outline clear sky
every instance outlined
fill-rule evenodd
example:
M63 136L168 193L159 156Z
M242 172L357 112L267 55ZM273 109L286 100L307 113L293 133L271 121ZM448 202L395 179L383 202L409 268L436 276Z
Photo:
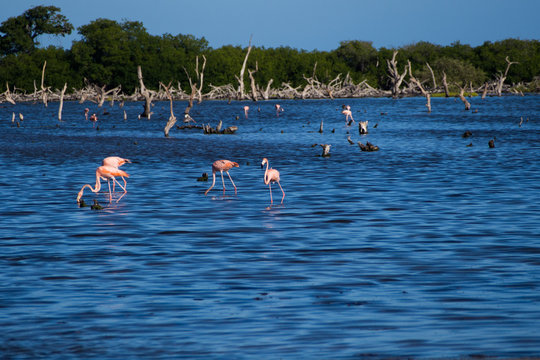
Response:
M486 41L495 41L511 38L540 40L540 0L188 0L56 0L52 1L32 0L1 0L0 23L10 17L19 15L29 8L39 5L53 5L59 7L75 28L85 25L98 18L105 18L119 21L141 21L151 35L173 34L191 34L199 38L204 37L214 49L224 45L247 46L251 34L254 46L275 47L284 46L311 51L315 49L325 51L336 49L341 41L352 40L371 41L376 48L392 48L423 41L441 45L448 45L456 41L476 47ZM41 43L70 48L72 40L81 39L76 30L70 37L40 38Z

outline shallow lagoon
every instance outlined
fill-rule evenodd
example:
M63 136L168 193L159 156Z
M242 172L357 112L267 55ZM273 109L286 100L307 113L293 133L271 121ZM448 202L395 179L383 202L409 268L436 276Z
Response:
M170 138L164 138L163 129L169 115L168 102L156 102L152 119L137 119L142 103L126 103L123 108L106 104L109 116L92 104L64 103L63 123L57 122L57 104L0 104L0 199L0 284L0 352L11 358L206 358L330 358L408 356L419 358L485 356L513 357L540 354L540 175L540 109L538 96L470 99L473 111L465 111L460 100L433 98L433 113L427 114L423 98L280 101L285 110L277 119L273 101L256 103L209 101L195 106L190 113L198 122L240 127L236 135L205 135L199 130L171 130ZM87 204L97 199L106 209L99 211L78 207L75 198L82 184L95 182L94 169L109 155L128 157L135 162L122 167L130 174L127 194L109 204L107 192L83 194ZM195 180L204 172L211 174L211 162L223 157L241 164L229 172L239 189L236 197L226 177L227 192L223 197L220 178L208 196L203 196L210 183ZM283 205L270 206L260 162L264 156L280 171L286 197ZM347 128L340 112L342 103L351 104L355 120L369 120L369 135L359 135L357 124ZM380 147L379 152L363 152L346 141L349 134L353 141L368 141ZM83 118L85 106L99 115L99 131ZM320 143L332 144L330 158L320 157ZM11 121L12 112L24 114L24 120L18 128ZM187 103L174 103L177 118ZM250 104L249 119L244 118L242 107ZM278 186L274 186L274 200L281 198ZM488 148L488 140L495 138L495 149ZM469 129L473 137L460 136ZM323 119L324 133L317 132Z

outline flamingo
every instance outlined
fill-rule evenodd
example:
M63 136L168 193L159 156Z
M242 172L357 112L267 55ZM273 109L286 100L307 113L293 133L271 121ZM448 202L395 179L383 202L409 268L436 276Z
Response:
M215 161L212 165L212 172L213 180L212 184L208 190L205 191L205 197L209 191L214 187L216 178L215 173L220 170L222 180L223 188L223 192L225 195L225 186L223 174L224 170L226 172L235 190L235 196L237 193L237 189L228 171L229 170L234 167L239 167L238 163L228 160L222 159L224 160L219 160Z
M284 111L284 110L281 106L280 104L275 104L276 112L276 116L279 117L279 115L280 111Z
M78 193L77 200L79 203L85 188L88 187L92 192L97 193L101 190L101 184L100 179L107 180L109 188L109 201L112 201L112 194L109 181L110 180L116 181L120 187L124 188L124 193L128 191L115 179L115 176L129 177L129 174L112 166L101 166L96 169L96 183L94 188L89 184L85 184Z
M343 109L341 113L345 115L346 116L346 120L347 124L350 116L351 122L354 122L353 115L352 117L352 112L349 105L343 105L342 108Z
M271 185L272 182L277 182L283 194L282 201L281 199L281 204L283 204L283 201L285 197L285 194L280 184L280 175L279 171L275 169L269 168L269 163L267 158L263 158L261 165L261 169L266 163L266 168L264 176L264 183L269 186L271 204L273 204Z
M245 105L247 106L244 106L244 111L246 120L248 118L249 106Z
M102 166L110 166L118 169L121 166L126 163L131 163L131 160L115 156L105 158L102 162ZM124 183L124 188L123 186L124 191L127 184L127 183L124 177L122 175L121 177ZM115 184L113 181L113 192L115 192Z
M94 127L96 122L97 122L98 119L95 113L93 113L90 118L90 119L93 123L93 127Z
M86 108L84 109L85 119L86 120L88 120L88 116L89 110L90 109Z

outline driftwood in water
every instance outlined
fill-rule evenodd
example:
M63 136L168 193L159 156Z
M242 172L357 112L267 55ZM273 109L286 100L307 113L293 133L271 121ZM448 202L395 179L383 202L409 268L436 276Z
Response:
M447 76L445 72L443 70L443 75L442 80L445 93L445 97L449 97L449 87L447 81Z
M321 120L319 131L319 133L323 133L323 120Z
M323 153L320 155L323 157L329 157L330 155L330 151L331 145L329 144L319 144L322 148L323 149Z
M368 132L368 122L367 120L365 121L359 121L359 134L367 134Z
M231 126L226 128L222 130L222 121L220 120L219 124L214 128L212 128L209 124L205 125L203 125L203 130L204 134L233 134L238 130L238 126Z
M362 144L359 140L358 143L358 144L361 150L361 151L365 151L369 152L374 151L378 151L379 149L379 147L370 143L371 142L366 142L366 145Z
M400 74L399 70L397 69L397 65L396 56L399 52L395 49L391 60L386 59L390 79L392 86L392 97L395 98L399 97L401 83L402 83L407 73L407 69L405 66L404 72Z
M62 114L64 95L67 88L67 84L66 82L61 92L60 100L59 102L58 119L60 121L62 121Z
M121 90L121 86L118 86L114 88L107 91L105 91L106 85L105 85L101 87L96 87L98 91L98 96L97 94L98 102L97 100L98 106L98 107L102 107L104 103L107 96L112 93L112 103L114 103L114 101L115 97L119 94Z
M140 115L140 117L147 117L149 120L152 114L151 110L152 102L152 101L155 95L155 92L150 90L145 87L143 80L142 70L140 65L138 65L137 68L137 74L139 82L140 87L140 91L141 95L145 98L144 110Z

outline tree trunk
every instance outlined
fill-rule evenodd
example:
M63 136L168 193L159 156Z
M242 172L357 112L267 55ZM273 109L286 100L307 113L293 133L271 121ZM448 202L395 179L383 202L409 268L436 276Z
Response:
M160 82L161 86L163 86L165 90L166 94L169 99L170 103L170 116L164 130L165 137L169 137L169 130L173 127L177 120L175 116L174 117L173 106L173 101L172 96L170 92L170 87L171 83L170 83L166 86L162 83Z
M44 77L47 61L45 61L42 70L41 86L42 94L42 100L45 106L46 108L47 106L47 90L44 86Z
M250 78L251 90L253 101L257 102L258 101L258 97L257 93L256 84L253 74L257 72L258 70L258 66L256 62L256 66L255 70L250 70L248 69L249 76Z
M499 75L498 79L498 83L496 89L497 96L502 96L502 91L503 85L508 73L509 69L512 64L518 64L518 62L512 62L510 61L508 56L507 55L505 59L507 63L507 66L504 75L502 74Z
M426 106L428 108L428 112L431 112L431 94L425 90L419 80L414 77L412 71L412 69L410 61L408 61L408 67L410 79L411 83L415 84L420 90L423 95L425 96L427 101Z
M206 63L206 57L202 54L203 60L203 64L200 72L199 74L198 65L198 57L197 55L196 62L196 72L197 78L200 83L200 84L199 88L197 92L198 98L198 104L202 103L202 92L204 76L204 71Z
M462 100L465 105L465 110L470 110L471 106L471 105L467 100L464 95L464 87L462 87L460 91L460 92L459 96L461 100Z
M449 97L449 89L447 81L447 76L445 72L443 70L443 78L442 78L444 90L445 92L445 97Z
M245 95L244 94L244 75L248 58L251 50L252 35L249 41L249 44L246 55L244 59L242 67L240 71L239 77L237 77L237 79L239 83L238 94L237 93L238 100L243 100Z
M61 121L62 121L62 117L63 101L65 92L67 88L67 84L66 82L61 92L59 103L58 120Z
M392 94L393 98L398 98L400 91L400 86L405 77L407 73L407 67L401 75L397 68L397 62L395 58L399 51L394 51L393 54L392 60L386 59L389 73L389 77L391 81L392 85Z
M140 115L140 117L145 117L149 119L150 119L151 115L152 115L151 108L152 101L154 96L154 92L147 89L144 84L143 79L141 65L137 66L137 73L140 86L140 91L142 95L145 99L144 111Z

